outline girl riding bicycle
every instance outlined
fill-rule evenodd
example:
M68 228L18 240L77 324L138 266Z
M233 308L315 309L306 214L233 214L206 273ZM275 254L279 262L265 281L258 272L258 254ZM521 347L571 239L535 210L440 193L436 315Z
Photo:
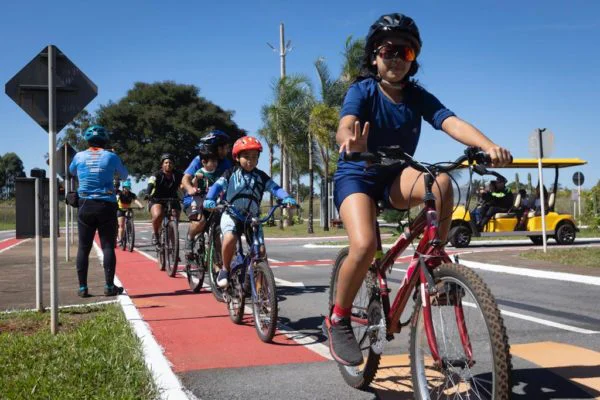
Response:
M375 152L381 146L400 145L409 156L414 154L419 140L422 117L437 130L442 130L454 139L466 145L479 147L488 153L495 165L504 165L510 161L510 152L494 143L475 127L462 120L411 78L420 69L417 59L423 44L417 26L411 18L401 14L394 13L380 16L370 28L366 40L361 75L348 90L342 107L336 139L341 152ZM334 200L349 237L349 253L342 266L339 276L334 307L324 321L329 340L330 353L335 360L344 365L360 365L363 361L363 356L352 330L350 316L352 304L376 251L376 235L375 224L378 200L400 210L423 201L424 194L424 179L421 173L410 167L400 166L387 167L379 166L369 168L366 162L347 162L340 158L334 178L335 185ZM440 240L445 243L451 221L450 217L453 206L453 193L451 181L447 175L440 175L434 185L437 212L440 216Z

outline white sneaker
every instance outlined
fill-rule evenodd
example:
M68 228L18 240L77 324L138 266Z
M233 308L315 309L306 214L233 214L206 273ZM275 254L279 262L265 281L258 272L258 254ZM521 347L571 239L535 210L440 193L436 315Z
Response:
M226 288L228 285L228 272L224 268L220 270L217 277L217 285L221 288Z

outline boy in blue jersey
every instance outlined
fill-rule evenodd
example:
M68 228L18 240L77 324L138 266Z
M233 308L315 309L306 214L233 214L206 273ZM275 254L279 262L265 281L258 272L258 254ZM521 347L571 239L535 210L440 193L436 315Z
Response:
M204 209L212 209L216 207L216 200L219 194L224 191L227 202L232 205L242 214L250 218L260 215L260 203L266 189L289 206L295 206L296 202L287 192L280 187L264 172L256 168L262 147L261 143L255 137L247 136L239 139L234 143L232 155L239 165L225 172L210 189L204 202ZM222 288L228 286L228 274L235 249L238 235L243 233L242 221L237 220L232 214L225 212L221 218L220 227L223 235L222 256L224 268L220 270L217 279L218 286ZM264 244L264 237L260 229L258 240L262 248Z
M108 140L108 133L103 126L93 125L84 132L83 136L90 146L87 150L77 153L74 157L69 168L70 174L77 175L79 183L78 192L79 197L78 220L78 239L77 270L79 282L78 296L83 297L89 297L87 280L89 261L89 256L93 243L94 235L98 230L103 254L103 265L105 273L105 285L104 294L108 296L114 296L123 292L123 288L114 285L114 279L116 263L114 248L117 223L117 205L116 190L112 179L116 174L122 179L127 178L128 172L118 155L104 149Z
M205 219L202 213L191 212L191 206L200 194L197 186L193 184L193 180L197 172L203 167L202 156L203 152L217 155L218 163L214 175L218 178L223 172L232 167L232 163L227 157L229 152L230 136L223 132L218 130L213 130L204 136L197 147L199 154L192 161L184 172L184 176L182 180L182 184L185 194L183 200L184 210L190 220L190 224L186 239L185 247L186 255L190 255L193 251L194 239L203 229L205 224Z
M381 16L370 28L366 38L361 75L348 91L343 104L336 139L341 152L376 152L380 146L399 145L410 155L414 154L419 140L422 118L437 130L442 130L454 139L466 145L479 147L489 155L495 165L504 165L510 161L509 151L495 144L475 127L460 119L434 96L410 78L420 69L417 60L423 43L415 21L404 15L395 13ZM350 321L351 307L376 251L376 202L381 200L398 209L404 209L422 202L425 190L423 175L412 168L402 166L386 167L382 166L368 167L365 162L346 162L340 158L334 178L335 185L334 200L349 237L349 253L340 269L334 306L325 322L331 354L336 361L344 365L356 366L363 362L363 355L354 335ZM440 175L433 185L437 211L440 216L440 240L445 243L450 224L453 201L451 181L447 175Z

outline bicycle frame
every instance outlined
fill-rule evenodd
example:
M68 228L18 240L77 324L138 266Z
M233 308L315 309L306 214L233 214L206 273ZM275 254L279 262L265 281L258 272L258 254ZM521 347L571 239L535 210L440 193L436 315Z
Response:
M388 338L401 331L402 326L400 318L413 291L419 287L422 301L422 305L427 340L436 366L441 365L435 331L432 321L430 296L437 293L432 273L435 268L443 263L452 263L451 259L445 251L438 236L438 216L435 206L435 198L431 190L434 178L429 175L425 175L426 192L424 202L425 206L410 226L408 232L403 232L398 239L387 252L383 254L379 226L378 222L376 226L377 252L371 268L376 270L378 281L378 288L386 321L387 333ZM386 274L386 270L391 270L398 255L402 253L419 234L423 234L391 306ZM454 306L462 343L467 356L472 362L472 352L461 303ZM352 317L353 322L368 326L368 320Z

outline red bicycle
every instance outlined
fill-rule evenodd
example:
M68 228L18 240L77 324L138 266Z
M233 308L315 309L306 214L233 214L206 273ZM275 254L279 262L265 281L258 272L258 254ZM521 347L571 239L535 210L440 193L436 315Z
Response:
M390 341L407 325L410 329L409 352L412 383L415 399L509 399L511 391L511 360L506 329L495 299L487 285L475 272L451 260L438 236L438 216L432 191L436 176L463 167L466 160L469 165L490 163L489 157L477 148L470 147L454 162L430 164L416 162L400 148L393 146L382 148L376 153L353 153L345 155L348 161L367 161L380 165L390 165L399 162L406 163L424 174L425 185L424 208L384 255L382 248L379 225L376 225L377 249L375 258L353 303L351 319L353 330L364 356L364 363L355 367L338 364L344 380L354 388L365 389L375 377L386 341ZM420 235L422 235L396 296L391 305L386 273L390 272L397 257ZM337 256L331 277L329 305L331 310L334 304L339 271L349 251L345 247ZM400 319L410 299L414 304L411 315L404 322Z

